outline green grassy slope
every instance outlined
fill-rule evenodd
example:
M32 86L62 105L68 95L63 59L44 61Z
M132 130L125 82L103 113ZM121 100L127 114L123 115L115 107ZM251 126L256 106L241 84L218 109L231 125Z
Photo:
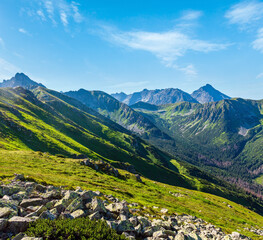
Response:
M221 181L208 175L194 167L188 164L182 162L177 159L176 163L170 156L148 144L136 136L132 135L126 130L101 116L74 99L68 97L57 92L43 88L36 88L33 93L22 88L16 88L14 89L0 89L0 148L10 150L31 150L45 152L52 154L62 154L70 157L82 154L95 159L103 159L117 165L117 162L127 162L133 164L138 171L144 176L153 180L174 185L208 192L231 199L255 210L259 212L263 212L262 204L257 200L250 197Z
M99 190L105 194L112 194L116 197L127 200L129 203L135 202L139 203L140 215L148 213L161 216L160 209L164 207L169 209L169 214L176 213L181 214L185 213L199 217L221 228L228 233L239 230L241 233L256 239L263 239L263 238L247 230L252 227L259 228L263 228L263 217L249 210L238 204L217 196L202 192L169 185L144 178L142 178L144 183L140 183L135 180L132 174L122 170L119 173L124 177L118 178L105 174L106 173L96 171L86 166L80 165L80 160L68 158L62 158L39 152L25 151L16 151L0 150L0 180L4 181L13 178L13 173L21 173L31 179L48 184L53 184L57 186L67 186L68 188L80 186L85 189ZM172 193L178 194L177 198L170 193ZM159 209L153 208L153 206L159 207ZM142 208L146 205L147 209Z
M149 108L143 109L141 106L137 111L147 117L158 127L163 131L170 134L176 140L177 148L169 148L169 142L166 149L174 154L184 155L185 159L200 166L204 167L211 172L216 172L220 175L224 176L241 177L249 181L263 173L263 164L262 159L263 145L262 143L263 139L262 122L263 118L262 111L262 101L258 101L239 99L231 99L205 104L182 103L159 106L157 110L149 110Z

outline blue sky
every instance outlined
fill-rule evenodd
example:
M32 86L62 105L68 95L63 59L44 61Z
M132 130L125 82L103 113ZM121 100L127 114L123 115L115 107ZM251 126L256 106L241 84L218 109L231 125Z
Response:
M81 88L92 90L102 90L110 93L123 91L129 93L144 89L169 88L167 87L179 88L190 93L201 86L210 83L216 88L233 97L240 97L258 99L263 99L263 1L215 1L201 0L197 1L157 0L41 0L0 0L0 79L8 79L18 72L24 72L34 80L43 83L49 88L61 91L74 90Z

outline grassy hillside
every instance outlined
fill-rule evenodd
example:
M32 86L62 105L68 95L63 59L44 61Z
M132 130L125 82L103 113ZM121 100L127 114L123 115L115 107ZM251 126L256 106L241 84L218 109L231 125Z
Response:
M0 150L0 179L7 182L9 178L13 178L13 173L21 173L31 179L47 184L53 184L59 186L66 186L70 188L79 186L85 189L98 190L106 194L112 194L116 197L127 200L130 203L135 202L139 203L140 215L147 213L158 215L162 215L159 210L164 207L169 209L169 214L176 213L181 214L185 213L199 217L221 228L228 233L236 231L256 239L263 239L263 238L247 230L252 227L259 228L263 228L263 217L247 209L240 205L220 197L206 193L165 184L150 180L142 177L143 183L137 182L132 174L122 170L118 170L123 177L119 178L96 171L86 166L80 165L80 160L69 158L63 158L40 152L24 151L16 151ZM170 193L178 194L175 196ZM147 209L142 208L146 205ZM160 207L157 209L152 207Z
M134 106L138 112L149 118L153 123L163 131L170 134L176 141L176 148L169 147L169 142L166 150L175 155L178 155L190 162L204 168L212 173L229 178L230 181L234 182L236 178L241 178L246 181L250 181L255 178L260 177L263 172L263 163L262 159L263 145L262 143L263 139L262 122L263 118L262 111L262 101L257 101L240 99L222 100L222 101L204 104L182 103L159 106L156 110L149 109L149 107L138 106ZM243 181L240 185L246 185Z
M169 184L211 193L231 199L255 210L263 213L262 203L257 200L252 198L228 184L206 174L195 167L172 158L170 156L148 144L136 136L102 116L76 100L57 92L40 87L34 90L34 94L22 88L8 89L0 89L0 145L1 149L12 150L29 150L45 152L52 154L61 154L68 157L77 157L81 154L94 159L101 159L110 162L117 166L119 162L127 162L135 166L138 172L150 179Z

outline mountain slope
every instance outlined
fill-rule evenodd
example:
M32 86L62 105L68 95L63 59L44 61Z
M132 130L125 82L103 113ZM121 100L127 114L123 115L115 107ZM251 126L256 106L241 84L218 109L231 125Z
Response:
M191 189L196 189L222 196L254 209L259 212L263 212L263 208L258 200L250 197L232 186L226 183L208 175L196 168L171 157L163 152L151 146L139 138L131 134L121 127L119 127L119 131L112 129L111 124L116 128L115 124L96 113L97 116L90 114L88 108L76 100L54 91L39 87L35 89L33 93L20 87L11 89L7 88L0 89L0 145L1 149L14 150L29 150L45 152L52 154L61 154L65 156L77 157L81 157L81 154L94 159L102 159L111 163L115 166L119 166L121 162L126 162L135 166L136 170L144 176L156 181L184 187ZM107 120L111 123L107 124Z
M66 95L76 99L87 106L97 111L104 116L109 118L113 121L131 131L138 134L144 138L155 137L161 137L162 139L171 140L169 136L160 131L153 123L146 118L139 114L131 108L125 104L120 102L111 96L104 92L100 91L89 91L81 89L77 91L72 91L64 93Z
M22 87L26 89L32 89L39 86L44 87L46 87L40 83L38 83L32 80L27 76L23 73L17 73L15 76L8 80L4 80L2 81L4 82L0 83L0 87Z
M214 102L219 101L225 99L230 99L230 97L222 93L214 88L209 84L206 84L206 85L200 88L192 93L191 96L199 102L202 103Z
M192 163L200 166L211 172L229 179L229 181L237 183L240 178L240 186L256 191L251 181L253 178L260 177L263 172L263 163L262 158L263 146L262 142L263 138L262 122L263 118L262 111L262 101L256 101L240 99L222 100L222 101L203 104L183 103L173 104L165 106L159 106L158 111L151 111L148 109L138 109L139 112L150 119L153 123L163 131L169 133L174 138L177 143L177 147L181 146L181 149L175 149L175 154L181 151L188 157L186 159Z
M160 89L153 90L149 90L145 89L143 91L134 93L126 96L122 93L118 94L112 94L112 96L119 100L128 105L132 105L140 101L145 102L152 104L159 105L173 103L181 102L185 101L190 102L197 102L191 95L179 89L169 88L165 89L158 90Z

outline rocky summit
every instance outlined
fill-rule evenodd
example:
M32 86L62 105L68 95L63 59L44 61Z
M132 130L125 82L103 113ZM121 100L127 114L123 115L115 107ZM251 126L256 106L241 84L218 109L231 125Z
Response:
M188 215L179 215L170 212L164 208L152 207L160 213L154 214L143 213L147 206L141 206L136 203L128 203L127 201L119 199L111 195L106 195L98 191L83 190L80 188L73 190L67 190L61 187L50 186L45 186L35 182L24 181L24 175L17 175L9 184L0 184L0 239L7 239L12 237L16 240L21 239L43 239L41 238L29 238L24 233L31 223L39 219L47 219L52 220L69 218L68 219L82 218L85 217L95 221L100 219L106 222L109 227L124 235L128 239L144 239L149 240L168 239L179 240L186 239L193 240L204 239L233 240L246 239L251 239L236 232L229 234L224 233L221 229L194 216ZM257 232L258 235L263 235L263 230L253 228L251 231Z

